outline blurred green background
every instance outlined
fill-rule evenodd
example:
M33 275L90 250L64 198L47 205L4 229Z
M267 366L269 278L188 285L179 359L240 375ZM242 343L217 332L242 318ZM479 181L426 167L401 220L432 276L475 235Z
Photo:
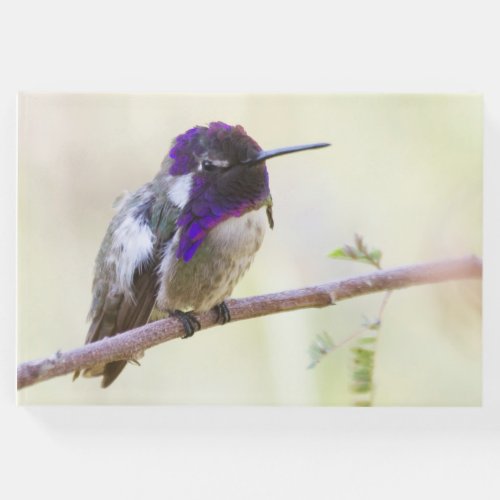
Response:
M331 148L277 158L268 162L274 205L275 230L269 231L252 267L234 291L233 298L312 285L372 271L365 265L328 259L329 251L352 241L355 231L383 252L383 268L474 253L481 255L482 233L482 97L475 95L177 95L20 94L19 99L18 362L81 346L86 334L94 259L112 213L112 202L123 190L133 191L154 176L174 137L191 127L217 120L243 125L264 149L327 140ZM345 301L331 308L293 312L232 324L202 332L187 341L175 340L147 351L140 368L130 365L109 389L101 390L98 379L79 379L73 383L67 375L19 391L20 404L222 404L351 405L350 380L353 360L348 346L330 354L314 370L308 370L308 347L317 334L326 331L339 343L359 328L364 316L376 316L383 294ZM405 406L473 406L481 404L481 282L469 281L411 288L393 294L384 315L375 369L375 404Z

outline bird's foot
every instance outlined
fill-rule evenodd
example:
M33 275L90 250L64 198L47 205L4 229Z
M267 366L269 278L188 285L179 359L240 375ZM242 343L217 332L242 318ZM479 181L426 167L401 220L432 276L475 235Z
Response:
M187 312L176 310L171 313L171 315L179 319L182 324L184 328L185 334L182 338L187 338L192 336L196 331L200 330L201 326L198 320L192 312Z
M215 306L216 318L216 322L223 324L227 323L227 322L231 321L231 317L230 312L225 302L223 302Z

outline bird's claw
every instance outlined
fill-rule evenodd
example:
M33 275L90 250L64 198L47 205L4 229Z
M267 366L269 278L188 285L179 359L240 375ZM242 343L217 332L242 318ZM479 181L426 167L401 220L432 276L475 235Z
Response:
M216 318L216 322L223 324L227 323L227 322L231 321L231 317L230 312L225 302L223 302L215 306Z
M191 337L197 331L201 329L201 325L199 321L194 314L190 312L186 312L178 310L176 310L171 313L174 317L178 318L184 327L185 335L182 337L183 339Z

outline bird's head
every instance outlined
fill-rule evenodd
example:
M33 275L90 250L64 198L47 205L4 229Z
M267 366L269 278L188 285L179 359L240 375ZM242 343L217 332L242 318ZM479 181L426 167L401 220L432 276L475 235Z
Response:
M266 160L273 157L309 149L324 147L329 144L322 143L288 147L272 150L264 151L254 139L249 136L241 125L231 126L221 122L213 122L206 126L196 126L176 138L161 168L174 178L176 187L181 185L185 191L180 198L185 202L180 204L182 212L177 225L182 228L181 240L177 256L189 261L210 229L229 217L238 217L247 212L267 205L269 217L272 203L268 179Z

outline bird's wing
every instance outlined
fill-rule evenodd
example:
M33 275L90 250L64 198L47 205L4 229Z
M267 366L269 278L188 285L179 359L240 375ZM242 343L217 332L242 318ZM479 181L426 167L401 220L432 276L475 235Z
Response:
M90 343L129 330L147 323L155 303L158 286L157 271L164 245L174 234L178 209L164 197L155 196L147 185L122 203L109 228L97 258L93 289L94 295L90 314L91 322L86 341ZM87 368L83 374L87 376L103 376L102 387L107 387L113 382L127 364L127 359Z

